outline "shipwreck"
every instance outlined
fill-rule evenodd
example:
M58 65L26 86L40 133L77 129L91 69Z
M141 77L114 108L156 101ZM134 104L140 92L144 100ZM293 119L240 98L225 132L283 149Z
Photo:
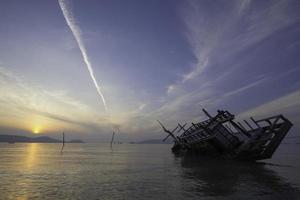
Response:
M216 115L212 116L204 109L202 109L208 119L197 123L193 123L188 127L186 128L187 123L183 125L179 124L171 131L165 128L165 126L159 121L158 121L164 131L168 134L164 141L169 137L173 137L174 143L172 149L173 153L184 155L188 154L205 155L229 159L246 160L259 160L271 158L274 153L292 126L293 124L286 118L282 115L278 115L262 119L256 120L250 116L251 122L244 120L244 124L235 121L235 116L228 111L218 110Z

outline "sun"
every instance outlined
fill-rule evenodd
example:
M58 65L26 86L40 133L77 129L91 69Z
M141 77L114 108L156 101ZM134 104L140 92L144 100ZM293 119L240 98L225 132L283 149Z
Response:
M40 127L33 127L35 128L31 131L35 134L39 134L40 132Z

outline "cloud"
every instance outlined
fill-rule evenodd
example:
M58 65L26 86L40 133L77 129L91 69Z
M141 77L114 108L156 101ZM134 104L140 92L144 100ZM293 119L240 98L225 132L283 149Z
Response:
M214 3L190 0L184 2L179 13L182 17L184 24L183 33L190 45L192 51L197 60L189 66L189 69L181 75L181 79L176 81L166 87L167 101L152 114L164 119L166 115L168 120L173 121L183 119L194 120L199 113L195 108L214 108L220 105L224 105L237 95L252 90L259 90L259 86L278 81L291 75L291 72L295 72L295 66L292 70L272 71L262 74L261 69L255 66L251 66L252 59L256 61L259 57L264 55L257 55L255 50L259 49L264 39L271 38L275 34L296 22L298 18L294 13L289 11L293 1L272 1L262 4L250 0ZM255 63L262 66L269 63L259 63L259 60ZM249 71L254 74L246 75ZM254 51L250 48L256 47ZM246 104L250 101L245 100ZM271 56L273 52L269 52Z
M249 6L251 2L251 0L237 0L237 4L236 2L238 8L237 9L239 14L243 14L244 11L247 10L247 9Z
M241 87L225 93L223 95L224 98L232 96L243 92L249 89L259 85L268 80L268 78L263 78L261 79L260 79L256 81L249 84L245 85Z
M138 108L139 110L143 110L147 105L148 104L143 103L141 104L140 104Z
M290 115L297 115L299 118L300 106L300 90L296 91L288 94L282 97L275 99L271 101L258 106L243 112L238 115L239 118L245 118L251 116L266 117L279 114Z
M272 1L263 6L253 3L249 0L226 2L226 4L221 3L212 5L197 1L191 0L185 2L181 11L181 15L185 24L185 28L184 33L188 42L190 43L191 49L197 59L196 63L191 65L191 70L182 75L182 80L176 84L183 84L191 80L198 78L206 69L208 70L214 65L216 60L224 59L229 60L235 56L240 52L263 40L277 31L297 22L297 16L289 12L291 1ZM243 29L239 28L243 22ZM223 12L216 12L221 10Z
M63 91L51 91L44 88L28 82L0 66L0 88L1 92L0 101L0 112L3 118L0 118L0 126L6 126L8 121L13 126L29 130L36 124L43 124L48 131L52 131L63 126L66 128L74 129L76 127L80 129L80 131L102 130L103 128L108 126L109 119L96 113L94 110L87 105L67 95L67 92Z
M293 15L294 14L289 12L289 7L292 5L290 0L282 1L271 1L268 6L261 8L251 10L246 17L246 22L248 25L245 32L238 37L236 42L239 47L238 50L245 48L253 44L261 41L277 31L286 27L296 22L298 18Z
M32 109L24 107L20 107L18 108L27 112L35 114L51 119L61 122L63 122L68 123L74 126L82 126L90 130L98 131L102 129L100 125L99 127L99 123L92 122L88 121L82 121L70 118L70 117L63 116L58 114L55 114L37 110ZM109 123L109 119L103 118L101 118L102 125L103 123L104 122Z
M172 84L168 86L167 87L167 94L169 95L174 92L177 88L177 85L176 84Z
M195 66L193 70L192 70L186 74L183 75L182 83L186 83L185 82L193 79L202 73L202 72L208 65L208 58L209 60L208 56L203 55L202 53L197 53L202 56L198 56L198 62L196 66Z

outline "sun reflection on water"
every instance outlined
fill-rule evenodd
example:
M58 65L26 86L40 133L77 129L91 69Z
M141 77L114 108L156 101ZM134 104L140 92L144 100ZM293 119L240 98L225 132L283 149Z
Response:
M11 189L18 192L12 193L11 192L11 196L7 199L25 200L31 199L35 195L35 191L36 185L34 178L29 174L36 173L37 168L39 159L39 158L38 154L41 149L41 144L35 143L27 143L29 144L24 144L24 149L21 164L19 169L22 173L22 176L18 177L12 187L13 188L15 189Z
M31 168L35 166L37 161L37 151L39 147L39 144L37 143L31 143L29 144L28 144L25 161L27 168Z

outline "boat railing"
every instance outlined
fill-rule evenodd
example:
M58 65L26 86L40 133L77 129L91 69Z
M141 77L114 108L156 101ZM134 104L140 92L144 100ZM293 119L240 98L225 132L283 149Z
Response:
M201 122L194 124L192 122L192 126L191 126L182 133L181 136L185 136L193 133L197 130L204 130L209 127L214 127L218 125L219 124L224 123L226 122L234 119L234 115L230 113L227 111L218 111L218 113L216 116Z
M274 116L258 120L254 120L257 124L262 130L264 135L266 135L268 139L267 140L263 142L261 150L259 156L258 154L256 159L264 159L272 157L273 154L293 124L287 119L282 115L277 115L275 116Z

